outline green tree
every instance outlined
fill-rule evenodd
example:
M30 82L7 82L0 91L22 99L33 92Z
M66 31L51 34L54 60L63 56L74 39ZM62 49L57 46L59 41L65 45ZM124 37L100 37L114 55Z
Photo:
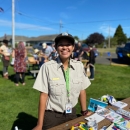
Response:
M79 40L78 36L74 36L75 42L78 42Z
M95 32L97 33L90 34L86 40L86 43L89 44L94 44L92 45L96 44L100 44L103 43L105 39L103 35L99 33Z
M118 45L117 38L118 37L110 37L110 47ZM107 37L105 41L107 44L108 46L109 37Z
M121 45L122 43L126 43L127 39L126 34L124 34L123 30L121 26L122 25L119 25L116 30L114 36L114 38L117 38L118 45Z
M75 39L79 41L79 37L78 36L74 36L74 40Z

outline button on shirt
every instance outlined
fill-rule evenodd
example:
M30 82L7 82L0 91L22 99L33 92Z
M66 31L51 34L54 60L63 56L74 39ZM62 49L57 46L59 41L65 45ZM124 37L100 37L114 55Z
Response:
M59 56L56 60L52 60L43 64L42 67L41 67L36 80L34 84L33 88L41 92L47 93L48 95L48 100L46 104L46 110L50 110L60 112L64 112L65 110L65 105L68 101L66 86L65 78L63 73L62 68L63 64L61 62ZM91 84L88 78L85 73L83 65L80 61L75 61L77 60L70 59L69 79L70 97L69 95L70 103L71 101L73 107L78 103L78 99L79 97L80 91L85 89Z

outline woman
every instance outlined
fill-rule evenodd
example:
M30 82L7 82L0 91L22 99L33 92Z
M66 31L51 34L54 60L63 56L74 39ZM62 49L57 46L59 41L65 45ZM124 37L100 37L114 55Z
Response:
M63 33L63 34L59 34L55 39L55 46L57 51L59 55L57 59L56 60L52 60L43 64L40 70L34 85L33 88L39 91L40 91L40 93L38 118L37 126L32 130L45 130L65 122L73 119L76 118L76 111L75 107L78 102L78 98L80 99L81 109L81 113L85 116L88 112L86 108L86 90L85 90L90 84L90 82L88 78L84 72L83 64L79 61L74 60L70 58L72 53L74 49L74 39L71 34Z
M3 68L3 77L7 79L8 79L8 68L10 60L10 54L11 54L8 47L8 40L3 40L3 44L0 48L0 54L2 54Z
M94 80L94 72L95 68L94 63L95 65L95 54L93 48L94 47L90 44L88 45L89 47L89 60L88 64L90 68L90 72L91 74L89 78L90 80Z
M27 55L26 52L26 50L23 42L21 41L20 41L17 47L14 51L14 55L15 59L14 64L14 71L16 72L16 76L15 74L16 81L15 82L16 86L19 86L19 84L18 84L21 77L21 81L22 85L25 85L25 81L24 81L26 69L26 60L25 60Z

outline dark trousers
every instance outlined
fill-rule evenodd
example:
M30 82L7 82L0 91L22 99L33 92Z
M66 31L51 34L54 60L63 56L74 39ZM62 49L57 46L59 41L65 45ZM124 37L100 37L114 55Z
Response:
M18 83L21 79L21 83L24 83L25 75L25 73L23 72L16 72L15 79L16 77L15 83Z
M94 78L94 67L90 65L90 70L91 74L89 78L92 79Z
M8 74L8 66L3 66L3 75Z
M44 120L43 125L43 129L41 130L46 130L53 127L61 124L66 122L70 120L72 120L78 117L76 115L76 110L74 107L71 114L67 114L64 112L65 113L56 112L48 110L45 111Z

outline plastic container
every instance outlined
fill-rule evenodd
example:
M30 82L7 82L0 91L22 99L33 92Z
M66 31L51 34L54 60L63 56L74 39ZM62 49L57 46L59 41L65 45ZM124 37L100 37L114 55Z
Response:
M92 120L89 120L87 124L89 128L89 130L98 130L98 124L95 119L90 119Z

